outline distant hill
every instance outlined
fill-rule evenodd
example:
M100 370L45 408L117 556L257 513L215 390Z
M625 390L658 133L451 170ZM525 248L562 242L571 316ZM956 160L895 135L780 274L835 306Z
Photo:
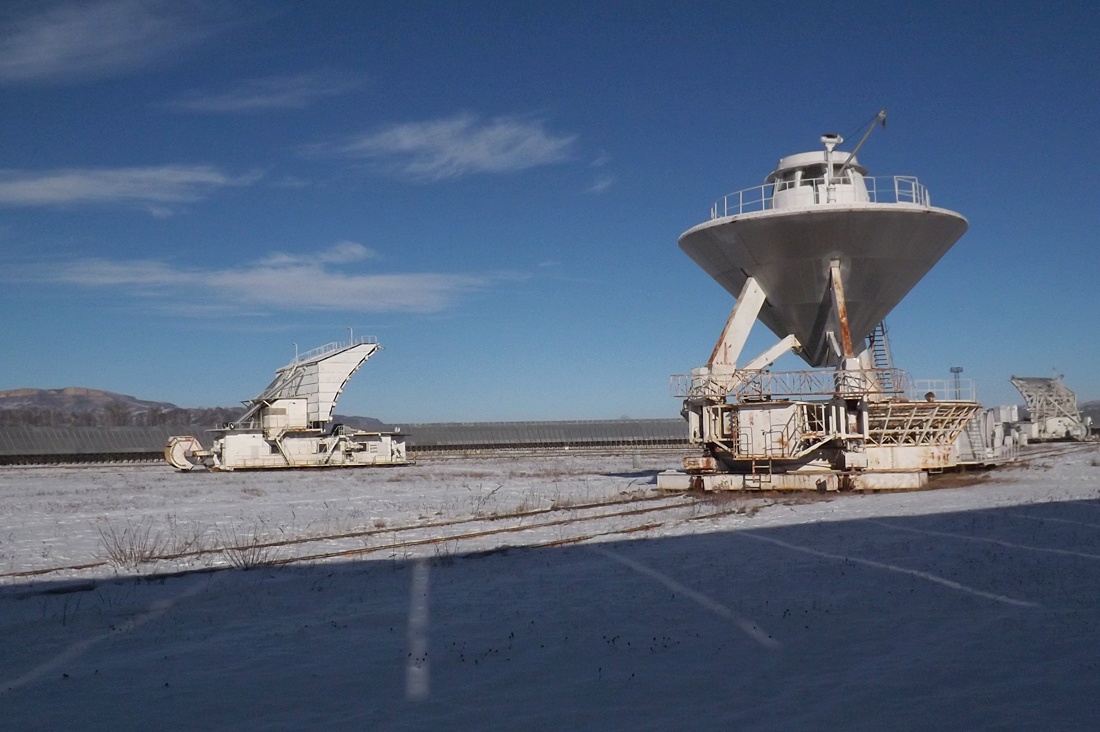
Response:
M392 431L394 426L375 418L369 417L361 417L336 414L333 418L333 424L341 424L351 428L367 431Z
M0 391L0 424L8 425L73 426L182 425L214 425L230 421L243 412L240 408L185 409L168 402L156 402L106 391L79 387L69 387L60 389L20 389Z
M79 387L68 387L61 389L20 389L0 391L0 425L75 426L97 426L220 425L234 420L243 413L243 407L182 408L168 402L156 402L106 391ZM336 415L333 421L350 427L372 431L384 429L388 426L376 418Z
M68 387L61 389L20 389L0 391L0 409L53 409L73 412L102 410L114 406L123 406L129 409L144 410L157 408L164 409L177 409L173 403L157 402L138 399L134 397L100 390L77 387Z

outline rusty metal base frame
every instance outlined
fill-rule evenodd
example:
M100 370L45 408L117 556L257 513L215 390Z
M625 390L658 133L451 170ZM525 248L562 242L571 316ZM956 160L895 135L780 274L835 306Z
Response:
M761 491L784 490L830 492L851 490L858 491L918 490L927 487L928 472L919 471L840 472L745 474L720 473L714 474L692 474L676 471L665 471L657 475L657 489L664 491Z

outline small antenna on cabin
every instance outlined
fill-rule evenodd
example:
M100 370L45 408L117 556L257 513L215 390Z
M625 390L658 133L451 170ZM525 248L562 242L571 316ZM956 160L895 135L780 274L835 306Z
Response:
M879 122L884 129L886 121L886 108L882 108L872 120L867 130L855 148L850 154L846 161L840 167L839 172L843 172L853 160L856 154L866 141L876 126Z

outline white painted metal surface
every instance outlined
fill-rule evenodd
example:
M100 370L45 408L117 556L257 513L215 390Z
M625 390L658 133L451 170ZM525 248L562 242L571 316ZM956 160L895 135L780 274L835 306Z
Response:
M1084 440L1089 436L1090 421L1078 410L1076 394L1066 387L1061 377L1022 377L1012 376L1010 380L1025 399L1029 415L1027 428L1031 439L1036 441L1061 439Z
M275 378L258 396L246 403L246 411L239 420L219 431L211 450L205 450L194 436L172 437L165 451L166 460L181 471L201 467L213 470L223 470L390 465L408 464L404 435L397 432L370 432L330 427L337 400L353 374L381 348L376 339L363 338L345 343L331 343L298 356L290 363L276 371Z
M665 489L899 489L923 487L928 472L959 464L958 440L979 409L969 381L913 382L885 356L883 318L967 229L966 220L955 212L932 208L927 190L913 177L895 177L884 187L851 154L838 151L839 135L824 135L825 150L784 157L763 186L729 195L714 206L710 220L688 230L680 239L680 247L738 300L706 365L673 379L673 393L683 397L690 440L702 448L702 455L684 458L687 479L671 473L658 475L658 484ZM758 356L742 362L741 353L755 319L765 323L781 340ZM812 366L830 370L772 372L767 367L788 350L796 352Z
M353 374L381 348L376 339L369 337L347 343L334 342L297 356L292 362L277 370L273 381L256 397L246 404L248 408L243 416L236 422L236 426L252 426L259 410L290 408L295 419L290 425L296 428L331 422L337 400ZM304 414L299 405L286 404L275 407L273 402L292 399L304 399Z
M802 345L801 355L811 367L835 365L838 361L821 321L829 315L830 261L839 260L845 288L850 336L856 348L967 230L967 220L955 211L932 207L927 189L912 176L865 177L866 169L854 160L842 172L838 167L849 155L836 150L832 176L827 174L826 152L818 151L784 157L764 185L729 194L713 206L711 219L688 230L680 238L680 248L732 295L739 296L749 277L755 280L768 297L758 318L780 338L793 334Z

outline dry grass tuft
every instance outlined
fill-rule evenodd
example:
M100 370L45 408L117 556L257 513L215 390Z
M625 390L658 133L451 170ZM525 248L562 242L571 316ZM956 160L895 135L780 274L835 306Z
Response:
M127 521L125 526L120 528L112 524L98 529L103 557L117 568L136 569L142 565L155 562L169 549L169 542L161 530L154 531L153 521L147 519L137 524Z
M192 554L199 554L207 552L212 548L213 539L209 532L209 526L192 521L185 524L179 523L174 515L167 516L169 538L167 542L166 552L168 556L175 557Z
M457 541L440 543L434 546L434 553L433 564L437 565L448 566L454 564L457 552Z
M577 505L579 502L576 497L565 495L558 493L552 501L550 508L553 510L557 510L571 507Z
M481 494L482 486L478 485L478 494L475 498L475 504L473 512L473 516L481 516L485 515L484 508L487 502L499 491L505 486L501 484L485 494ZM467 490L473 490L467 486Z
M508 511L505 512L505 515L527 513L537 509L541 507L538 498L528 494L523 500Z
M222 551L224 555L234 567L245 570L270 565L280 559L279 548L270 545L270 540L259 531L241 532L235 528L222 531Z

